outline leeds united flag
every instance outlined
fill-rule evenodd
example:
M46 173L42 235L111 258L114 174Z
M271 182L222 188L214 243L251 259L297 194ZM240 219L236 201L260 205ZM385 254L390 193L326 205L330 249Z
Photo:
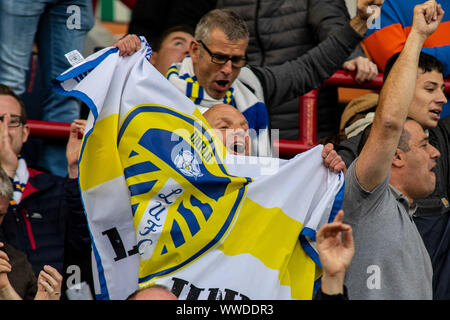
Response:
M90 111L79 160L79 182L92 240L96 299L124 299L136 290L157 283L167 286L181 299L311 299L315 285L321 274L320 263L314 246L315 232L323 224L333 219L343 198L343 177L330 172L322 165L321 145L288 161L272 158L241 157L228 154L194 104L167 81L148 61L151 50L144 40L140 51L129 57L119 57L117 48L105 48L56 78L55 89L61 94L79 98L87 104Z

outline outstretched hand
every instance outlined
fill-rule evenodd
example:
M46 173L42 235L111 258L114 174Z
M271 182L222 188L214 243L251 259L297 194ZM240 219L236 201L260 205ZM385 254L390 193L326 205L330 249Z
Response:
M414 13L413 20L412 31L416 32L426 38L432 34L436 30L440 23L444 15L444 12L440 4L439 4L434 0L430 0L422 4L414 6Z
M346 167L345 163L342 159L337 153L334 149L333 144L329 143L324 146L322 153L323 163L325 167L329 168L329 170L335 173L339 173L342 169L345 175Z
M70 128L70 133L68 142L66 148L66 156L68 164L68 172L69 178L74 179L78 177L78 163L79 155L81 147L82 139L86 125L86 120L77 119L72 122Z
M115 43L113 46L118 48L119 50L119 55L122 56L130 56L140 49L141 45L141 41L137 35L131 34L129 34L124 37Z
M342 293L345 274L352 260L354 253L354 243L351 226L343 223L344 211L340 210L332 223L324 224L319 230L316 235L316 247L319 254L319 258L322 265L323 272L322 283L322 291L328 294L333 294ZM344 236L342 240L342 233L344 233Z

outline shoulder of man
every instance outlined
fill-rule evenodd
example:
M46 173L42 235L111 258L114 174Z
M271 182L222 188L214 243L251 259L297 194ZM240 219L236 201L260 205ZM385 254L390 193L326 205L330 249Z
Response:
M29 176L29 180L30 184L38 190L43 190L51 188L54 189L60 186L62 187L66 178L61 177L53 174L45 168L35 166L28 167Z
M251 67L247 66L242 68L241 69L240 73L237 79L241 82L256 96L258 100L264 102L264 91L260 81L256 74L252 71Z

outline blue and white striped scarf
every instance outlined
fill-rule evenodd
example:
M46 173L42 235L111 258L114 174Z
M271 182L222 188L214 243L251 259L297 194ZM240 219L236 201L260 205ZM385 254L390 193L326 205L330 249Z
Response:
M169 69L166 75L167 79L197 105L202 113L211 107L218 104L228 104L234 106L244 115L248 122L249 128L256 130L256 136L252 144L252 150L257 150L257 154L252 152L252 155L265 156L271 156L272 152L268 129L269 125L269 119L267 110L265 104L257 98L253 92L248 88L238 79L235 80L223 99L215 99L208 95L205 89L198 83L196 75L194 73L192 61L190 57L186 57L182 62L173 64Z

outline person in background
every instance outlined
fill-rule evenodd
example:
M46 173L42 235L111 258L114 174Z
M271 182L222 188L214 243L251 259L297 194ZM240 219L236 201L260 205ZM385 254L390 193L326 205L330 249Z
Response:
M178 300L178 299L166 286L156 284L151 286L140 289L139 289L130 295L126 300Z
M411 29L413 12L414 8L417 4L423 3L423 0L386 0L382 6L380 16L375 22L374 26L368 30L364 43L368 52L381 71L385 72L388 59L396 53L401 51L405 43L407 37ZM450 39L448 36L448 29L450 26L450 16L446 15L435 33L428 38L425 42L422 51L435 57L443 64L443 73L445 79L450 75ZM450 115L450 107L448 103L443 106L441 114L441 119ZM441 5L444 11L450 12L450 1L441 1Z
M80 137L84 132L85 120L75 120L70 126L70 135L66 149L68 178L63 178L27 165L26 161L20 155L23 144L27 141L30 131L26 118L25 106L18 96L8 87L0 84L0 166L13 181L14 190L7 213L4 217L1 227L5 241L26 254L36 276L47 265L51 265L66 278L65 267L72 264L83 266L90 260L90 236L78 186L78 157L82 141ZM92 277L90 271L83 270L81 278ZM74 260L78 251L83 258Z
M294 98L322 85L325 80L335 72L360 42L367 29L367 20L369 16L366 9L370 5L381 5L382 0L359 0L359 10L357 16L320 44L300 57L278 66L254 67L250 68L244 67L246 63L246 52L249 34L245 21L231 10L217 9L209 12L201 19L196 28L195 35L196 41L192 42L190 56L185 58L182 63L172 66L169 70L168 79L172 83L204 111L214 105L224 103L233 105L245 115L250 128L260 132L253 148L255 155L266 156L271 154L268 111L286 99ZM123 54L131 54L140 48L140 42L138 47L127 48L128 52ZM329 52L334 52L332 59L330 59Z
M447 258L450 241L450 206L448 205L450 197L449 179L450 157L450 117L440 118L440 113L446 101L444 91L443 66L441 62L433 56L422 52L420 54L414 97L407 115L419 123L428 133L429 143L439 151L441 155L437 160L437 164L434 170L436 177L436 188L428 197L414 201L418 206L413 218L430 255L433 267L433 299L450 299L450 276L447 271L450 262ZM342 142L336 149L343 159L347 166L358 156L358 146L363 135L361 133ZM384 74L384 79L388 76L393 65L398 58L399 53L392 56L387 63Z
M348 299L348 294L347 289L344 284L345 275L354 255L355 249L351 225L343 224L344 213L341 209L335 218L333 222L323 225L318 231L316 235L316 247L319 254L319 258L322 266L323 274L321 280L321 286L313 298L315 300L344 300Z
M152 50L152 54L150 61L155 68L164 76L165 76L171 65L176 62L181 62L185 57L189 55L189 51L191 44L194 40L193 35L193 29L186 25L176 25L165 30L160 37L153 41ZM128 48L139 47L140 45L140 39L135 35L130 34L124 37L113 45L119 49L121 56L128 56L130 53Z
M31 105L27 105L28 111L32 108L40 108L41 120L71 123L76 119L80 118L80 102L72 97L60 96L53 91L52 80L71 66L65 55L75 50L83 52L86 35L95 23L92 8L92 0L45 0L41 1L27 0L1 0L0 5L0 83L5 85L12 89L15 94L22 98L27 86L26 81L26 76L30 69L30 62L34 43L38 50L38 61L41 72L42 92L39 92L43 100ZM65 157L65 146L45 140L36 164L49 170L54 174L64 177L67 175L67 161Z
M432 0L415 7L412 28L401 54L393 66L381 91L378 105L370 131L366 127L362 147L358 158L351 164L346 173L345 194L342 207L345 212L345 222L352 226L355 238L355 256L347 272L345 281L351 299L432 299L432 266L430 258L423 241L412 218L417 206L413 201L427 196L435 190L436 178L433 170L440 155L439 151L429 144L429 139L420 123L407 117L413 100L418 72L419 58L423 43L437 28L444 14L440 5Z
M0 300L29 300L34 298L36 300L59 300L61 293L61 289L62 277L55 268L47 265L41 270L37 280L31 266L26 257L26 255L9 244L3 242L2 236L0 230ZM2 223L3 219L7 212L9 205L9 199L11 199L13 192L13 188L9 178L4 171L0 167L0 226Z

